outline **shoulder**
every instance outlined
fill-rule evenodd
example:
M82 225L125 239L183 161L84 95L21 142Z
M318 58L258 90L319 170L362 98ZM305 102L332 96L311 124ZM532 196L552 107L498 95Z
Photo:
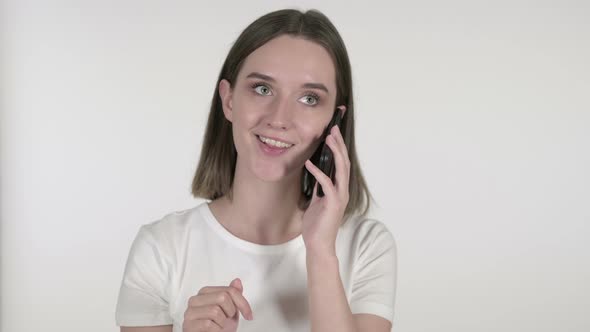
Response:
M166 214L154 221L141 225L137 237L145 241L150 242L156 245L162 250L171 253L175 252L175 248L182 244L189 234L192 227L197 224L200 217L199 210L204 202L194 207L178 211L170 212Z
M393 234L385 224L379 220L371 217L363 217L356 215L354 215L347 218L347 219L343 224L341 228L342 231L347 232L353 235L357 238L365 240L378 236L392 237L390 238L393 239Z
M385 223L371 217L364 217L356 215L348 217L341 227L339 236L341 236L345 242L349 243L354 251L361 253L368 248L396 251L396 242L393 234Z
M167 213L161 217L153 221L148 223L141 226L145 231L153 234L157 234L161 236L170 235L174 233L187 228L190 227L191 222L200 206L201 205L188 209L177 211Z

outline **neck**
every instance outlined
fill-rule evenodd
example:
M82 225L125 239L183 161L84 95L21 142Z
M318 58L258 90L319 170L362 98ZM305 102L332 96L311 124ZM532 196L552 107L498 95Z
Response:
M301 174L293 174L272 182L262 180L251 174L247 173L247 167L240 167L236 164L236 170L232 187L232 200L226 195L210 203L210 207L217 220L229 231L240 238L250 242L267 245L284 243L298 236L301 232L301 218L304 211L300 208L300 203L303 198L301 191Z

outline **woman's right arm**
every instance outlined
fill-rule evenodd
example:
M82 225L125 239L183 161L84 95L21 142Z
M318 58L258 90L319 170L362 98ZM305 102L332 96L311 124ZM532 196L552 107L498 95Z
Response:
M127 327L121 326L120 331L121 332L172 332L173 330L173 326L171 325L163 325L165 326L160 326L140 327Z

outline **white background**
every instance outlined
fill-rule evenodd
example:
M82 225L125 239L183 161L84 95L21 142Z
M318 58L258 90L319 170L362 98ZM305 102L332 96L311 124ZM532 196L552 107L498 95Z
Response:
M140 225L154 221L169 213L199 204L189 193L216 78L231 44L245 26L266 12L285 7L319 8L334 22L347 44L353 68L358 145L364 173L380 208L373 213L391 229L397 241L399 263L394 331L412 332L433 331L562 331L590 331L590 6L588 1L400 1L377 3L258 1L54 1L4 0L0 9L2 98L1 103L1 332L72 331L119 331L114 322L116 300L128 251Z

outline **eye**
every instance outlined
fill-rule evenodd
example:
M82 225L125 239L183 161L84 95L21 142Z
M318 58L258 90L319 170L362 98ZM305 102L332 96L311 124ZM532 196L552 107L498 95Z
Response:
M309 94L300 99L301 100L306 104L312 106L314 106L318 104L320 100L320 97L317 95L313 93Z
M251 89L252 87L256 92L257 93L261 95L271 95L269 87L261 83L255 83L251 85Z

